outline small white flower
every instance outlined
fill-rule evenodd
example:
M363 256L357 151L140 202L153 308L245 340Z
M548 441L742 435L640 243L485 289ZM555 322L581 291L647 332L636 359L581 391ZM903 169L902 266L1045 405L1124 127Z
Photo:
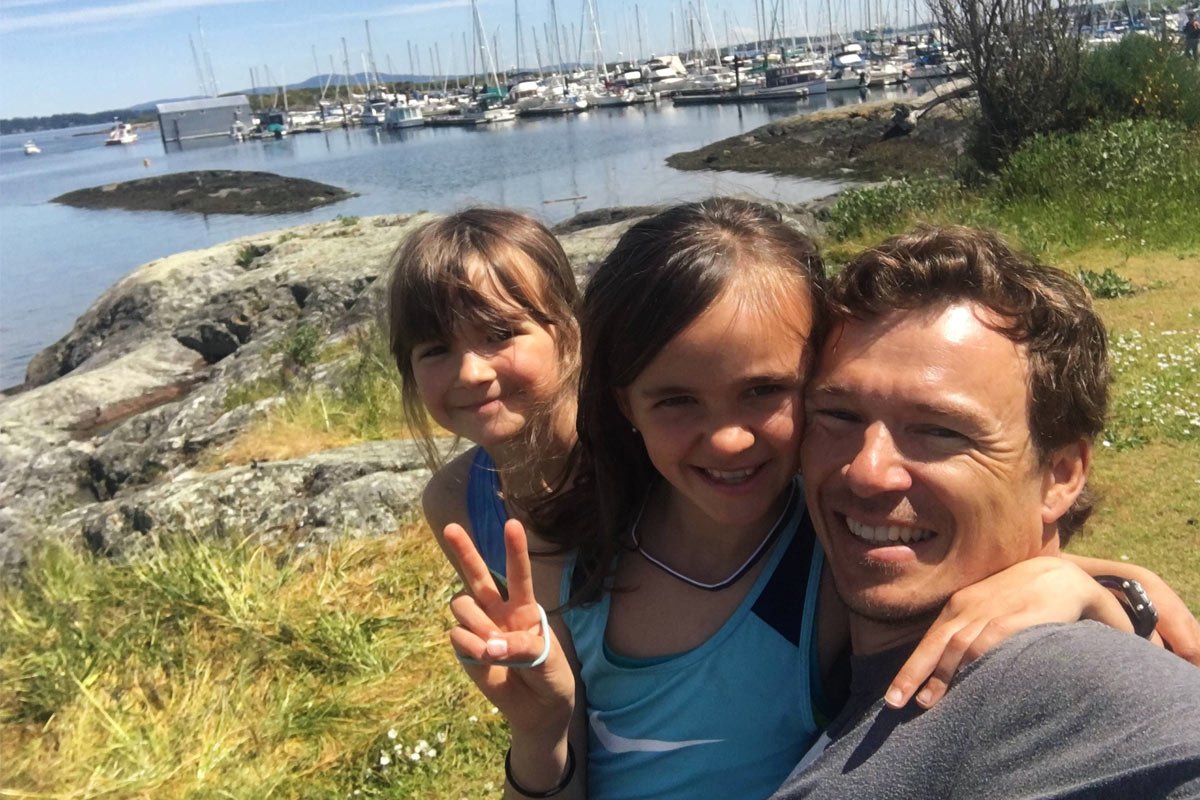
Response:
M391 764L391 760L390 756L386 753L381 753L379 760L379 764L381 767L385 767Z
M421 756L419 752L413 751L409 756L409 760L413 762L417 762L420 760Z
M397 754L402 754L403 750L403 745L398 743L393 746L393 752Z
M485 783L483 787L485 791L490 792L495 790L495 784L490 781Z
M489 710L490 714L494 715L498 714L498 708L495 706L491 706Z
M478 717L475 715L471 715L468 717L468 721L472 723L478 722Z
M438 751L434 748L430 748L427 752L427 757L432 758L436 757Z
M444 744L447 740L447 735L445 731L439 731L436 735L436 739L439 744Z
M425 750L429 748L429 744L426 740L422 739L417 742L416 749L419 750Z
M391 740L395 740L398 735L397 729L392 728L387 731L387 737Z
M1119 557L1121 561L1128 561L1130 560L1130 556L1123 554Z

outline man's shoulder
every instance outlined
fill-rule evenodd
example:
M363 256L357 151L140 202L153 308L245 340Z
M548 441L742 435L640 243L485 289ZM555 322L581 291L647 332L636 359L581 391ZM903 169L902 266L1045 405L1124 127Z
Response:
M1131 634L1116 631L1096 622L1086 621L1070 624L1052 624L1036 626L1018 634L983 656L962 672L962 685L974 684L989 691L1005 684L1036 688L1035 696L1047 704L1084 702L1086 706L1102 704L1135 708L1160 708L1194 709L1200 715L1200 669L1167 651Z

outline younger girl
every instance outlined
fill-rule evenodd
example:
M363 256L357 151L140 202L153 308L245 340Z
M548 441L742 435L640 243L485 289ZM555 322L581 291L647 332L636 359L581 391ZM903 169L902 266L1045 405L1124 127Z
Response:
M579 333L574 314L579 295L568 260L556 238L539 222L511 210L472 208L427 224L408 236L392 256L389 304L390 350L401 373L404 408L434 474L423 495L424 513L440 544L441 529L450 522L468 520L470 534L489 568L500 578L504 573L503 524L525 500L536 498L560 480L565 457L574 441L574 395L577 379ZM476 445L446 464L434 441L428 420Z

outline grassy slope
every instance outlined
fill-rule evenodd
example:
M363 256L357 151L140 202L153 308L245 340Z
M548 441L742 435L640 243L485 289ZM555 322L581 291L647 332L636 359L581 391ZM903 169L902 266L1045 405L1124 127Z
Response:
M1200 428L1193 428L1190 436L1153 436L1150 444L1139 448L1098 447L1093 482L1101 491L1102 504L1086 535L1072 548L1081 553L1109 558L1125 558L1158 571L1185 599L1194 613L1200 615ZM1180 371L1191 376L1176 389L1173 398L1168 392L1150 391L1153 401L1145 411L1150 423L1173 422L1180 405L1193 414L1200 395L1200 379L1196 371L1200 364L1200 253L1152 254L1124 258L1115 253L1091 250L1062 258L1061 265L1099 270L1109 266L1141 286L1153 287L1130 297L1099 301L1100 310L1114 335L1140 333L1143 349L1136 364L1119 375L1115 389L1117 404L1152 383L1161 363L1169 363L1158 355L1172 353Z

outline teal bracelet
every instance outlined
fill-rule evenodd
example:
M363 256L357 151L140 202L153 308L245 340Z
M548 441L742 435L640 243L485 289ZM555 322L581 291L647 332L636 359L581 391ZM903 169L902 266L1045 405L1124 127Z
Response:
M537 604L539 619L540 633L544 641L543 649L539 655L531 661L482 660L469 657L456 653L458 659L462 664L477 665L491 665L512 668L531 668L539 666L545 662L550 652L550 634L546 612L541 605Z

